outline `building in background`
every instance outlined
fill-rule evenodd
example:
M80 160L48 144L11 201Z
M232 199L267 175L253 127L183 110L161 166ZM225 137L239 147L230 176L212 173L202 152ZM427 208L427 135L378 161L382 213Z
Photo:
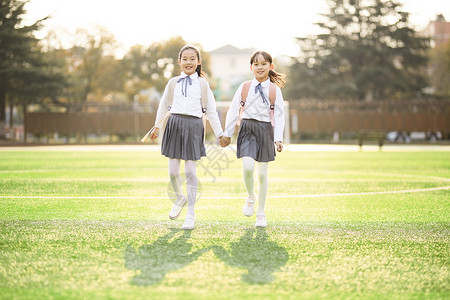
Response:
M442 14L438 14L435 21L432 21L420 32L422 36L430 37L431 41L431 47L438 47L444 44L450 40L450 22L447 22L445 18Z
M210 52L210 63L212 76L210 82L215 94L216 100L221 101L231 101L236 90L243 81L252 78L252 74L250 68L250 58L256 49L240 49L231 45L226 45Z

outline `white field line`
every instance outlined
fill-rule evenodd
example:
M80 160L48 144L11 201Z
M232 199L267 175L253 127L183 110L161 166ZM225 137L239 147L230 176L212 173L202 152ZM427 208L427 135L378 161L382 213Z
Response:
M403 190L393 191L366 192L352 193L338 193L324 194L290 195L272 195L268 197L272 198L314 198L331 197L354 196L379 195L384 194L397 194L414 193L435 191L444 190L450 189L450 186L439 187L422 189ZM161 197L163 196L0 196L0 199L68 199L166 199L167 196ZM241 199L243 196L237 196L233 197L227 196L203 196L200 198L209 199Z

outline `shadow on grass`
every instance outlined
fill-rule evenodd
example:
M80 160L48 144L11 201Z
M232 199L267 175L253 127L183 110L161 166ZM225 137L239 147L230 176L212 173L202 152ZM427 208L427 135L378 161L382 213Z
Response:
M164 278L167 273L180 269L199 258L202 254L211 248L206 248L190 253L193 244L187 243L191 235L192 230L183 230L171 228L169 233L159 238L151 244L142 245L137 252L132 246L128 245L124 252L125 267L134 270L141 270L140 274L132 278L132 284L139 285L154 285L160 283ZM169 241L180 231L184 232L180 236L172 241Z
M275 278L272 273L278 270L287 263L289 257L286 249L280 246L275 242L268 240L268 235L264 227L256 229L247 229L245 234L236 242L231 243L229 253L222 246L212 246L214 252L217 257L230 266L247 269L248 273L242 275L242 281L251 284L264 284L272 282ZM254 236L256 230L256 236Z

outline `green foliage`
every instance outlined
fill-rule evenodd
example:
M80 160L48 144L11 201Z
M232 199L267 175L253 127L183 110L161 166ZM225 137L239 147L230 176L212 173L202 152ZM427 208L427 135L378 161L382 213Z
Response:
M30 103L40 103L44 97L52 96L61 92L65 84L65 78L63 74L59 73L60 67L59 62L55 61L49 56L42 53L38 40L34 36L34 32L39 29L46 18L36 21L34 24L27 26L22 25L23 17L25 13L24 6L29 1L9 0L7 1L0 1L0 137L4 136L2 124L5 120L5 110L6 100L10 103L26 105Z
M124 73L119 62L113 55L116 45L116 41L112 34L100 27L93 32L82 29L78 29L72 36L72 46L67 49L58 48L49 50L48 53L63 60L65 67L63 71L68 80L68 84L63 92L52 98L52 103L65 107L69 110L78 111L84 103L90 99L98 99L103 100L104 97L113 93L122 91L124 79Z
M165 42L157 43L156 42L147 47L139 45L134 46L125 56L123 60L124 68L126 71L126 91L130 98L135 95L138 94L141 89L152 87L156 87L158 91L162 92L169 78L175 76L177 68L178 51L185 45L185 41L180 37L169 40Z
M67 49L55 48L49 51L55 56L64 57L66 67L64 71L70 83L67 89L49 103L55 103L71 110L78 110L88 100L99 102L117 98L122 99L121 95L125 95L127 101L132 101L142 90L154 87L158 91L162 93L168 80L179 73L177 60L178 52L187 43L180 37L172 38L166 41L156 42L148 46L136 45L129 50L123 58L117 58L112 54L117 44L112 34L101 28L97 28L95 33L79 29L74 35L71 47ZM206 65L208 59L203 60ZM54 40L55 36L50 38ZM51 44L52 40L47 42Z
M419 37L409 23L409 13L402 11L400 3L394 0L371 0L367 1L343 0L328 0L329 12L323 15L324 21L316 24L322 29L323 33L312 37L298 38L302 56L295 60L290 70L290 80L291 84L287 87L289 96L298 99L304 97L351 99L367 100L404 97L418 94L426 85L426 77L422 72L427 60L426 51L430 45L428 39Z

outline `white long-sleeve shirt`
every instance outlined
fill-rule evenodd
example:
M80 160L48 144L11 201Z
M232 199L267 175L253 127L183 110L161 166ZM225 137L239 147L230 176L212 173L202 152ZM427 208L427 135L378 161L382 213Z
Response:
M201 89L198 74L196 73L190 75L193 84L187 86L187 97L184 96L182 92L182 86L184 85L184 81L179 82L175 86L172 106L170 112L172 114L180 114L193 116L201 118L202 116L201 93ZM216 137L220 137L223 133L221 125L216 108L216 104L214 96L208 84L208 99L206 109L206 116L210 123ZM155 125L158 129L162 127L164 122L160 120L168 114L168 85L167 83L162 97L160 101L155 122ZM187 76L183 71L180 76L182 78Z
M267 122L271 122L270 111L270 104L265 104L259 92L255 93L255 87L259 82L254 78L251 83L245 104L242 119L254 119L260 121ZM280 89L277 85L276 90L276 95L274 115L274 142L283 141L283 134L285 122L284 115L284 100ZM236 123L239 117L241 94L244 82L239 87L234 96L226 117L224 136L231 137L234 131ZM269 79L261 83L265 97L269 103L269 87L270 79Z

